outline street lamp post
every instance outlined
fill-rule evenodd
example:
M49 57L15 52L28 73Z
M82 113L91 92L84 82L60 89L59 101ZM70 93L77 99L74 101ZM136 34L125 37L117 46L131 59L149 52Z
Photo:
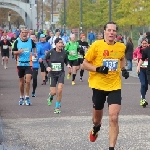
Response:
M66 29L66 0L64 0L64 33Z
M38 0L36 0L37 12L37 32L39 28L38 15Z
M42 1L42 32L43 30L43 0Z
M11 29L11 25L10 21L11 17L11 11L9 11L8 13L8 17L9 27L9 31Z
M109 0L109 21L112 21L112 0Z
M52 0L51 9L52 10L51 15L52 19L51 17L51 24L52 30L53 32L53 0Z
M82 33L82 29L83 23L82 25L83 20L82 15L82 0L80 0L80 33Z

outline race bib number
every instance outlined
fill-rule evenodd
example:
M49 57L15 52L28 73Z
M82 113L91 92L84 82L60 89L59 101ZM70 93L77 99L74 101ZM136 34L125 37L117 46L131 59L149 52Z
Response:
M147 67L148 65L148 61L144 61L144 64L143 62L142 67Z
M22 50L25 52L29 52L29 48L23 48Z
M118 59L103 59L103 66L105 66L109 68L109 71L117 71L118 67Z
M52 71L61 71L62 70L61 63L53 63L50 65L52 65L51 69L52 67Z
M8 45L3 45L3 49L8 49Z
M77 51L73 50L72 51L71 50L69 54L73 56L77 55L76 54L76 52Z
M32 56L32 61L35 62L37 61L37 58L34 56Z
M83 55L78 54L78 58L83 58Z

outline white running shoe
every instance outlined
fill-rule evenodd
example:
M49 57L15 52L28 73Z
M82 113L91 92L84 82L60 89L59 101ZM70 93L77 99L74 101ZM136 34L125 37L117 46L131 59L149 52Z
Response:
M9 67L5 66L4 65L4 69L7 69Z

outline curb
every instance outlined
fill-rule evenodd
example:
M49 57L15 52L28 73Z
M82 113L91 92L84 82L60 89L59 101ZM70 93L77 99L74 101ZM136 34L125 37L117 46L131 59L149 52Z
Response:
M4 137L3 126L2 119L0 119L0 150L6 150L4 144Z

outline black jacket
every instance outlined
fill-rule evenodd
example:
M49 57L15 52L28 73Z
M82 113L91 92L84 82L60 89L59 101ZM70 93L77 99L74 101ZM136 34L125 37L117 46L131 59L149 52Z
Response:
M126 46L125 55L126 59L128 60L132 60L133 58L133 50L134 48L133 43L127 42Z

